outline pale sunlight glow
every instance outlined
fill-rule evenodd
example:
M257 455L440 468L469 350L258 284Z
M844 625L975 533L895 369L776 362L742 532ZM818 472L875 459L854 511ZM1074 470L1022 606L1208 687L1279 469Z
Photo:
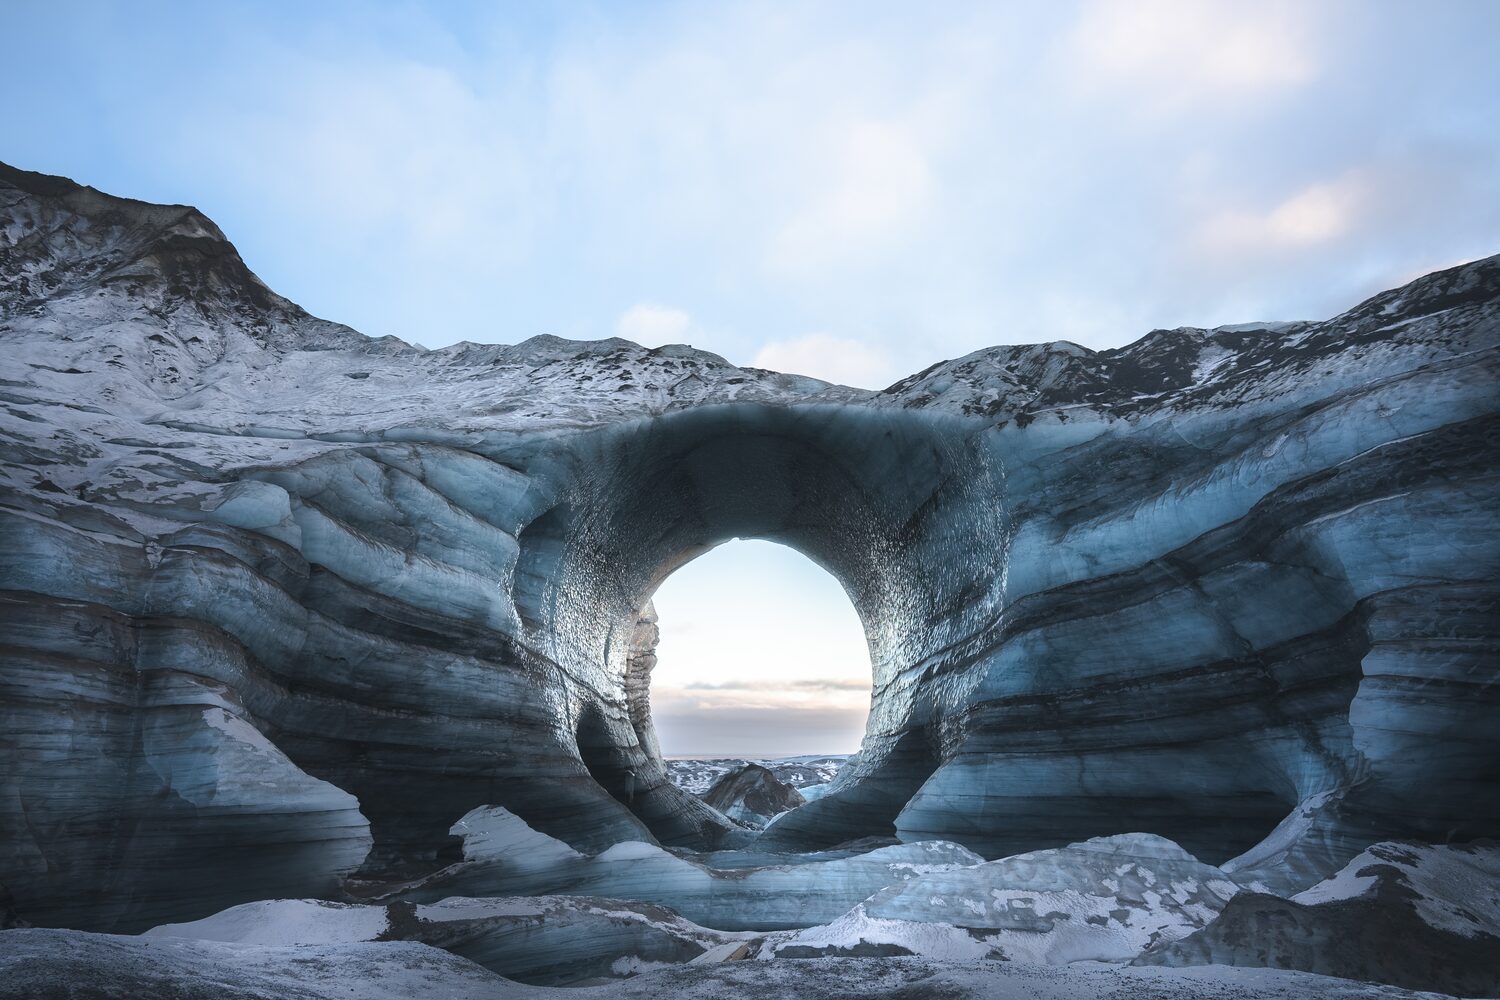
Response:
M861 622L841 586L830 574L793 549L763 541L734 541L719 547L678 570L661 585L654 598L661 635L651 688L653 717L664 754L671 756L726 756L769 757L819 753L849 753L858 749L870 701L871 668Z

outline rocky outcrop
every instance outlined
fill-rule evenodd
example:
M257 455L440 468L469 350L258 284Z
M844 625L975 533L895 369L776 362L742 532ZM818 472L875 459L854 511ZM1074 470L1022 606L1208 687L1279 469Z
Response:
M770 770L757 764L747 763L742 767L721 776L703 795L704 801L731 819L756 828L762 828L773 818L802 804L806 801L797 789L782 783Z
M1156 331L1126 348L1096 353L1067 343L983 349L873 393L736 366L701 350L551 339L426 351L317 320L263 287L214 225L192 209L118 200L67 181L5 168L0 174L0 565L4 758L0 770L0 879L17 916L35 923L122 929L199 917L253 897L322 895L358 865L367 880L417 880L459 859L453 823L477 807L502 806L585 855L628 841L707 850L743 833L670 782L650 732L640 634L654 587L676 567L731 536L765 538L801 549L840 579L866 626L876 676L865 744L823 796L774 820L759 848L804 851L867 836L954 840L993 858L1121 832L1147 831L1287 891L1316 882L1376 839L1467 839L1500 831L1494 795L1499 491L1500 258L1438 272L1321 322Z
M723 776L748 764L756 764L768 770L780 782L800 791L829 783L848 759L849 755L804 755L793 757L750 760L739 758L674 758L666 761L669 779L679 787L701 797Z

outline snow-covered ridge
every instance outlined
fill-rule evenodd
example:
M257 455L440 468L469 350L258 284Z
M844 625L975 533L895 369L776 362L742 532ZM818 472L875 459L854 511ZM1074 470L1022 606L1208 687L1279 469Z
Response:
M623 976L676 965L854 956L1059 967L1135 961L1136 966L1265 966L1472 995L1490 995L1497 981L1493 958L1500 922L1495 904L1500 875L1493 843L1456 847L1387 843L1374 845L1343 871L1290 900L1243 890L1221 870L1201 863L1169 840L1131 833L984 863L935 843L901 848L900 879L817 926L768 933L718 930L686 919L670 907L673 894L693 895L694 867L655 868L650 883L660 897L654 905L590 895L454 897L427 904L350 905L312 900L278 900L245 904L196 921L153 928L146 938L306 948L370 941L420 941L471 957L498 974L528 982L566 983L590 976ZM594 860L620 869L617 886L631 862L653 865L661 852L645 844L624 844ZM828 881L827 859L781 869L785 889ZM740 898L740 907L760 905L743 883L755 869L722 885ZM521 832L512 841L517 848L537 834Z
M1382 351L1414 349L1435 335L1431 329L1389 332L1446 308L1489 301L1500 288L1500 257L1429 275L1325 322L1242 324L1214 329L1157 330L1124 348L1095 352L1067 342L986 348L933 366L878 392L832 386L811 378L737 367L716 355L679 344L649 350L626 340L572 341L542 334L513 345L461 343L431 352L390 337L374 339L312 316L262 285L215 224L191 207L154 205L113 197L66 180L0 166L0 330L10 350L6 376L25 398L62 407L82 401L159 428L232 434L359 439L377 426L479 433L522 426L591 425L714 402L845 403L923 409L1000 421L1079 406L1115 415L1212 400L1226 406L1324 366L1335 355L1345 364L1351 337L1382 341Z
M967 415L1026 420L1027 415L1082 406L1126 417L1167 407L1216 405L1232 407L1258 395L1287 392L1300 381L1343 370L1346 377L1402 354L1440 353L1449 342L1441 327L1414 325L1418 321L1461 306L1492 306L1500 290L1499 256L1423 276L1404 287L1382 293L1326 321L1246 323L1207 328L1188 327L1153 331L1124 347L1095 351L1068 342L984 348L958 359L940 362L891 386L880 395L879 402L915 408L937 407Z

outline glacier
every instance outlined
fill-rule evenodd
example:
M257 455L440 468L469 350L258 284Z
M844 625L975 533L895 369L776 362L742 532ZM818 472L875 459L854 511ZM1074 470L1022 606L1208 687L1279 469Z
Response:
M122 935L200 920L235 906L284 898L432 907L448 897L606 897L664 906L715 932L810 933L864 905L867 920L954 924L955 914L907 913L895 867L936 848L963 870L1122 836L1160 839L1237 886L1229 917L1263 897L1293 901L1380 843L1461 844L1500 833L1496 580L1500 578L1500 256L1433 273L1320 321L1154 331L1126 347L1096 352L1066 342L985 348L874 391L744 367L692 347L541 338L427 350L318 319L263 285L214 223L194 209L121 199L69 181L0 165L0 605L5 639L0 661L0 922ZM752 830L674 783L649 717L657 584L685 562L734 537L767 539L801 550L840 581L863 622L875 671L864 745L803 804ZM1172 945L1176 957L1230 955L1213 922ZM510 837L547 837L550 850L518 873Z

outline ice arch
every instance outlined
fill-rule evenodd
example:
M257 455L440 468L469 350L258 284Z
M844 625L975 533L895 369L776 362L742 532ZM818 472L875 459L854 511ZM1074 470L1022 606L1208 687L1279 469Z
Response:
M530 467L546 479L553 505L521 532L514 591L528 640L571 678L580 754L595 780L668 843L699 843L716 838L719 820L667 783L650 730L646 691L628 675L630 641L641 607L669 572L730 537L759 538L793 547L829 571L844 587L866 627L873 674L872 704L859 767L839 793L797 811L796 821L778 825L811 844L893 832L896 815L938 764L944 732L943 702L964 679L950 659L947 683L923 674L933 654L972 634L972 622L1001 608L1006 530L1003 482L969 427L951 418L841 407L728 404L697 408L578 435L537 457Z

